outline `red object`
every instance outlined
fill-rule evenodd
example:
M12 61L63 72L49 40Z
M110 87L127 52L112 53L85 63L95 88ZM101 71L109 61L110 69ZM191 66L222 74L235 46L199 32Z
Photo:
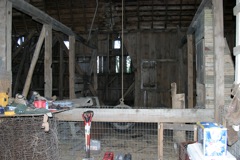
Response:
M37 108L46 108L46 101L44 100L35 100L34 102L34 106Z
M105 152L103 160L114 160L114 153L112 152Z
M82 115L83 121L84 119L85 129L85 138L86 154L86 158L90 158L90 131L92 118L94 114L94 112L92 111L85 111Z

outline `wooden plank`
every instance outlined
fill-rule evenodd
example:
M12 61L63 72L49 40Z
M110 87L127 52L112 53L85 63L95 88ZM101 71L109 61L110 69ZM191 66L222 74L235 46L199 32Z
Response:
M70 99L74 99L76 97L75 92L75 86L74 88L75 82L75 37L73 36L69 36L69 97Z
M175 124L169 123L164 123L163 128L166 129L171 130L186 131L194 131L195 129L194 125L192 124L179 124L173 123Z
M24 86L23 93L22 92L23 96L25 96L26 97L29 91L30 86L32 78L33 73L38 59L41 48L45 37L45 25L44 27L43 25L42 30L40 34L39 39L36 46L32 59L28 73L26 81Z
M163 123L158 123L158 160L163 160L163 131L164 131L163 127Z
M224 41L223 18L223 1L221 0L213 0L213 8L214 30L214 46L215 64L215 68L214 66L215 72L215 85L214 94L215 100L214 98L215 112L215 121L221 123L221 119L222 117L220 115L221 111L221 107L224 107L224 60L224 51L225 45Z
M82 121L82 117L80 115L84 112L88 110L92 110L94 112L94 116L93 121L100 122L154 122L159 123L157 122L184 123L194 123L200 121L207 121L211 122L214 121L214 109L105 109L85 108L74 108L74 109L60 113L56 114L56 116L59 120L64 121Z
M187 35L188 51L187 64L188 62L187 68L188 66L188 92L187 96L188 102L188 108L193 108L193 56L194 48L193 39L193 35Z
M48 25L45 25L45 49L44 66L44 96L49 98L52 97L52 87L53 89L52 81L53 77L52 79L52 26Z
M71 36L75 36L76 40L80 41L81 42L87 46L91 48L96 49L96 45L95 47L94 45L89 43L87 40L80 36L74 33L71 29L55 19L45 13L37 8L33 6L25 1L21 0L7 0L11 2L12 2L12 6L16 9L30 16L35 20L43 24L47 24L52 25L53 29L57 31L60 31L67 35Z

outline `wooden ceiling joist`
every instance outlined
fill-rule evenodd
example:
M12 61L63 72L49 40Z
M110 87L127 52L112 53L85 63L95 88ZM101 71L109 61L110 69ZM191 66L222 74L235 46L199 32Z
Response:
M16 9L30 16L35 20L43 24L45 24L52 25L52 26L54 30L62 32L67 35L71 36L75 36L76 40L80 41L81 42L87 46L91 48L97 49L95 48L97 47L93 45L88 42L82 37L74 33L71 29L55 19L50 16L37 8L26 2L21 0L10 0L8 1L12 2L12 6Z

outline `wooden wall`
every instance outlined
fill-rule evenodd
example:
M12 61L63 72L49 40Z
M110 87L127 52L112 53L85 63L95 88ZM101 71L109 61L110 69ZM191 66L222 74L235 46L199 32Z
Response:
M179 93L185 92L186 88L186 74L184 70L186 67L186 52L179 52L179 42L181 38L175 29L174 31L158 32L146 31L130 33L126 33L124 36L124 44L125 46L124 55L130 55L132 62L133 72L124 74L124 94L134 82L134 91L130 92L131 94L125 97L127 103L135 103L133 105L138 108L156 108L167 107L171 108L171 83L176 82L177 84ZM120 73L117 74L111 69L115 62L110 60L113 55L121 55L121 52L117 52L112 49L112 43L117 34L98 34L98 56L105 56L110 58L104 61L106 68L104 72L98 75L98 97L107 103L118 103L121 96L121 77ZM91 51L82 45L77 49L80 56L91 56ZM143 62L148 62L150 61L155 63L154 68L148 72L143 72ZM149 79L149 81L154 81L155 85L154 87L143 87L142 83L145 79Z

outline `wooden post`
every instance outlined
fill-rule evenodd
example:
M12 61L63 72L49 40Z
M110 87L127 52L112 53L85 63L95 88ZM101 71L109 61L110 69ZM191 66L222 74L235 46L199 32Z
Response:
M12 86L12 75L11 77L12 71L11 63L12 47L12 43L11 39L12 31L12 3L6 0L1 0L0 3L0 49L0 74L1 72L0 80L0 84L1 92L5 92L9 94L7 95L11 95L12 93L11 84Z
M213 0L213 20L214 42L214 46L215 64L214 68L215 72L215 77L214 79L215 83L214 90L214 94L215 118L216 122L222 123L221 122L221 116L220 118L221 109L224 105L224 50L225 44L224 44L223 18L223 0Z
M188 102L188 107L186 108L193 108L193 55L194 51L193 40L193 35L187 35L187 43L188 55L187 60L188 66L187 64L188 70L187 68L188 76L188 96L187 94Z
M163 160L163 131L164 131L163 127L163 123L158 123L158 160Z
M45 78L44 87L44 96L47 97L52 97L52 26L50 25L45 25L45 49L44 66L44 80Z
M74 89L75 83L75 37L73 36L69 36L69 97L70 99L74 99L75 97L75 87Z
M63 47L62 45L64 44L60 43L59 46L59 51L60 49L59 54L60 54L59 61L59 98L62 99L63 99L63 86L64 88L63 84L64 72L64 58L63 51L62 47Z
M26 97L29 91L30 86L32 78L33 72L35 68L39 55L41 49L45 36L45 25L43 25L42 30L40 34L39 39L36 46L32 59L28 73L26 81L24 87L22 95L23 93L23 97L24 96Z

